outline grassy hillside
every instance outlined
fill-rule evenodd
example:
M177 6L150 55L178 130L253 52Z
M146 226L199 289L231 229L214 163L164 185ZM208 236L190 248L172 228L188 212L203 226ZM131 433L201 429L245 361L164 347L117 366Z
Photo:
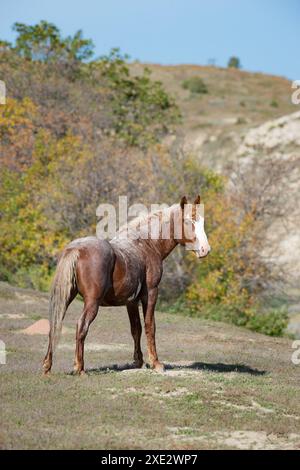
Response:
M295 106L291 102L291 83L287 78L257 73L253 73L237 69L190 65L163 66L152 64L146 64L151 71L153 78L162 82L168 92L174 96L183 116L182 124L185 131L190 132L205 128L214 127L222 129L236 129L237 124L242 129L247 125L252 127L266 121L295 111ZM200 77L207 86L208 94L192 94L181 86L184 80L195 76ZM145 64L134 64L130 67L133 73L141 73ZM238 119L238 122L232 121Z
M154 79L160 80L168 92L174 96L182 114L182 121L180 127L181 136L184 136L185 148L194 152L204 164L223 172L228 162L236 161L236 150L246 132L251 128L278 117L297 111L297 107L291 103L291 82L286 78L244 71L239 69L189 65L166 66L147 64L152 73ZM207 93L203 94L192 93L188 90L184 89L182 85L184 81L196 76L202 79L207 88ZM141 74L144 64L133 64L131 69L133 73Z
M131 369L129 364L132 356L132 343L126 311L122 308L102 309L92 326L86 344L86 364L89 374L83 378L70 376L73 364L75 323L83 305L76 300L66 317L65 328L55 360L53 372L49 379L41 376L41 364L48 338L44 335L26 335L24 330L42 317L47 318L47 295L28 290L14 288L2 283L0 291L1 337L7 345L7 365L0 365L1 423L0 443L2 448L87 448L110 449L114 448L185 449L261 449L300 449L299 366L292 365L291 356L293 350L289 339L275 339L232 326L174 315L157 313L157 341L160 358L167 366L166 374L160 375L146 369L138 370Z

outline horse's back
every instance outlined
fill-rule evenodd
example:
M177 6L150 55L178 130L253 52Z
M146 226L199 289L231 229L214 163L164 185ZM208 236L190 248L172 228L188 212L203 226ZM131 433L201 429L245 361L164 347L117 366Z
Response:
M69 243L65 249L65 251L74 250L78 250L78 256L76 270L76 277L78 292L85 297L89 295L100 297L111 287L113 270L115 261L115 254L110 244L107 240L99 239L95 237L85 237L83 238L76 239Z

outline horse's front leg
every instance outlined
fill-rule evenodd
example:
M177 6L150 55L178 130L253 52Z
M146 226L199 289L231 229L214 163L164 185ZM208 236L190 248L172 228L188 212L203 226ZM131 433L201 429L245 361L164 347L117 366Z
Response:
M158 295L158 288L156 287L148 290L147 298L142 301L143 310L145 326L145 331L147 339L147 343L149 360L151 368L152 368L158 372L164 372L164 365L159 362L156 349L155 336L156 327L155 324L155 318L154 313Z
M77 324L76 337L76 347L74 369L74 373L80 374L84 374L84 342L88 332L90 325L95 318L98 312L99 305L99 301L95 299L85 299L84 307L83 312Z
M131 303L127 305L127 309L129 317L131 327L131 331L134 342L134 363L135 367L140 368L143 366L143 355L141 350L140 339L141 341L142 328L140 319L139 308L137 303Z

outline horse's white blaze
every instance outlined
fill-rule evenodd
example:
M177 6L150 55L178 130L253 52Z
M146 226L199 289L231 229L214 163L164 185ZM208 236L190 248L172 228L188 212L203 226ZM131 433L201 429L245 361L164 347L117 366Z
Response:
M195 246L195 250L197 253L199 257L204 256L208 254L210 250L210 246L204 228L204 219L201 215L200 218L196 221L195 222L195 235L196 239Z

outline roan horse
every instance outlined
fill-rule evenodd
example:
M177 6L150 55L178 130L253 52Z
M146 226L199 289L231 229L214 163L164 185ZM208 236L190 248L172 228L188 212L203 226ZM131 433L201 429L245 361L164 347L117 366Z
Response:
M197 215L197 205L201 203L199 195L191 206L190 216L186 217L187 198L183 197L180 202L166 209L133 220L125 228L121 228L116 237L109 241L91 237L77 239L68 244L62 253L56 271L51 292L49 310L50 328L48 349L43 365L44 374L51 370L54 347L57 343L66 311L78 292L84 299L83 313L77 323L74 373L84 374L84 342L90 325L95 318L100 306L117 306L126 305L129 317L134 344L134 367L143 367L143 357L140 344L142 329L139 313L139 301L142 305L150 366L157 371L164 371L164 366L158 360L155 341L155 323L154 312L158 294L158 286L162 277L163 261L178 244L183 245L191 244L193 250L199 258L204 257L209 253L210 247L204 229L204 218ZM159 221L159 236L147 237L144 232L149 229L149 225L154 219ZM161 235L167 226L169 235L165 238ZM122 231L127 234L122 238Z

